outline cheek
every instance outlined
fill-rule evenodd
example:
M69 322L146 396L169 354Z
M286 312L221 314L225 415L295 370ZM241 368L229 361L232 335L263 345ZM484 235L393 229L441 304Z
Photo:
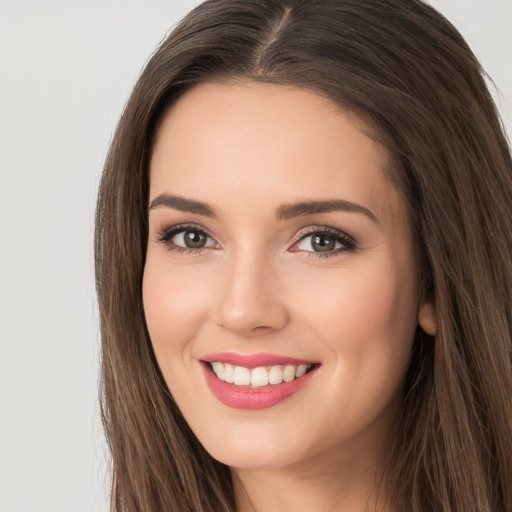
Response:
M347 316L346 329L351 335L349 342L345 348L352 358L359 363L359 372L354 378L359 388L367 389L369 400L374 392L377 398L379 390L390 398L400 383L405 373L408 363L417 323L416 293L409 287L409 282L404 282L399 275L387 274L385 278L381 278L378 287L372 286L360 289L354 294L350 312Z
M193 338L202 324L208 310L212 285L207 275L198 275L197 268L193 275L184 268L170 269L163 256L148 254L143 279L143 300L145 316L148 329L157 358L160 362L166 355L173 356L186 348L187 341ZM168 360L172 363L172 356Z
M296 289L297 305L300 309L297 315L308 319L312 337L322 341L328 355L325 359L330 369L336 376L332 381L344 386L345 390L332 388L325 393L326 404L338 400L340 392L347 397L347 402L361 418L362 411L374 412L381 409L395 394L405 374L417 325L418 299L415 274L397 270L392 263L385 261L381 264L344 272L335 279L318 280L315 293L299 293Z
M296 287L292 290L297 317L309 318L311 323L325 338L327 343L333 350L347 348L364 350L364 346L371 344L379 345L385 343L400 344L402 340L409 338L409 334L416 329L418 310L418 296L414 271L398 270L393 262L384 258L380 261L376 260L364 265L348 267L325 275L308 276L308 281L298 282Z

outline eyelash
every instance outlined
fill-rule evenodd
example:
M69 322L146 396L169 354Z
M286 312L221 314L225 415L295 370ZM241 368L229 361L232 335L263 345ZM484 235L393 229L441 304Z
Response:
M172 238L181 233L188 231L192 231L203 235L212 240L213 240L213 237L209 235L207 231L197 225L187 224L181 224L169 227L157 233L156 241L167 245L168 250L180 254L186 253L189 254L200 255L205 250L211 247L193 248L187 248L176 245L172 242Z
M335 240L335 242L339 242L343 247L329 252L323 253L311 251L303 251L308 253L308 258L325 258L339 255L340 253L353 252L356 248L356 241L352 237L345 233L336 229L325 226L320 226L312 228L307 228L299 233L296 240L294 242L292 247L295 246L304 240L315 235L327 235Z
M293 247L309 237L316 235L327 235L333 238L335 242L341 243L343 247L336 250L324 253L312 251L301 251L308 253L308 258L325 258L339 255L340 253L353 252L356 248L356 241L352 237L345 233L336 229L325 226L318 226L318 227L303 229L297 236L291 247ZM187 248L179 246L173 243L172 240L178 234L190 231L206 236L209 240L214 240L204 228L191 224L181 224L169 227L157 233L156 242L167 245L168 250L181 254L186 253L190 255L198 255L202 254L204 250L210 249L213 247L191 248ZM300 252L298 249L291 252Z

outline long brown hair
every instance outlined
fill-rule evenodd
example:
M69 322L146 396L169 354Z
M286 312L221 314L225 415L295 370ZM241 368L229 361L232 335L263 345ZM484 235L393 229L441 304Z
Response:
M495 108L485 84L482 68L457 30L435 10L419 0L208 0L190 13L161 45L146 65L121 117L105 166L98 197L95 246L97 289L101 317L102 359L101 399L104 425L112 456L111 511L235 511L230 470L207 454L188 427L167 388L158 367L145 324L141 287L147 241L148 168L154 135L163 114L184 91L201 82L243 79L308 88L325 96L364 119L394 156L388 172L408 204L423 264L424 292L435 299L438 328L435 339L418 330L404 387L403 411L386 479L390 499L398 510L414 512L512 511L512 226L512 167L510 151Z

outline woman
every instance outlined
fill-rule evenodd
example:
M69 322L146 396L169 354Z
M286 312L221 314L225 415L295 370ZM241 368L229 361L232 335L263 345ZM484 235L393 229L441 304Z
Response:
M434 10L418 0L255 1L209 0L192 11L162 44L145 67L122 116L107 160L98 198L96 242L97 281L103 344L103 415L113 462L112 510L243 511L303 510L440 511L512 511L512 393L511 326L512 168L510 152L478 62L456 30Z

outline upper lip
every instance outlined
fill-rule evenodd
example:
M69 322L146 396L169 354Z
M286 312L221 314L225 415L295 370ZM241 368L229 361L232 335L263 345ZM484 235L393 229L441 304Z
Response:
M208 354L200 358L202 361L209 362L219 362L232 364L236 366L242 366L248 368L253 368L265 366L284 365L308 365L317 364L317 361L308 360L275 354L268 353L245 354L234 352L221 352Z

